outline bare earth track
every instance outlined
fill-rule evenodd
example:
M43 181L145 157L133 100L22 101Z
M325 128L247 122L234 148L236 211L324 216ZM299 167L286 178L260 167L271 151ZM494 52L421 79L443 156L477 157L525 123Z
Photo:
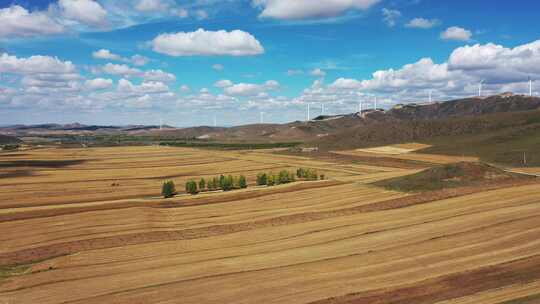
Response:
M480 187L465 187L415 194L396 192L373 186L376 181L412 174L433 163L451 161L447 156L423 155L414 151L415 144L373 152L355 151L334 160L328 154L315 158L264 151L227 152L176 148L152 147L32 150L0 159L0 271L10 274L0 278L0 303L380 303L499 304L534 303L540 291L540 184L534 179L498 182ZM294 170L299 167L315 168L331 179L325 181L296 183L269 188L251 187L245 190L192 196L182 195L168 201L157 198L162 180L173 179L179 186L189 178L244 173L252 183L258 171ZM359 153L378 154L391 159L382 163L363 163L355 155Z

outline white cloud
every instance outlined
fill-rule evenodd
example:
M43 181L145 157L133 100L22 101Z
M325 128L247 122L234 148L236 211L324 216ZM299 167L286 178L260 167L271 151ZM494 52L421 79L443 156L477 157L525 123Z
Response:
M97 78L96 79L92 79L85 81L85 87L91 90L97 90L108 89L112 87L113 83L112 79Z
M145 65L149 62L149 58L146 57L138 54L135 55L131 57L131 62L136 66L143 66Z
M124 77L140 76L143 72L141 70L134 68L132 68L127 65L123 64L118 64L108 63L100 68L94 70L94 72L100 73L101 72L108 74L115 75L120 75Z
M129 63L131 63L137 66L142 66L146 65L149 61L150 60L146 57L138 54L134 55L130 58L126 58L114 53L107 49L101 49L92 53L92 57L98 59L118 61Z
M211 66L213 67L212 68L217 71L220 71L224 70L224 66L221 64L215 64Z
M169 3L164 3L159 0L139 0L135 6L135 9L142 12L162 12L166 11L169 7Z
M225 79L226 80L220 80L215 83L214 86L220 88L224 88L228 87L233 86L233 82Z
M383 16L383 20L389 27L393 27L396 25L397 21L401 16L401 12L397 10L387 9L388 8L383 8L382 11Z
M23 74L35 74L39 73L62 74L66 74L75 73L75 65L69 61L62 61L55 57L45 56L33 56L26 58L19 58L3 53L0 57L0 72L6 73Z
M269 80L263 84L241 83L231 85L224 88L224 92L228 95L235 96L255 96L261 93L276 89L280 86L278 82L274 80Z
M236 30L229 32L223 30L217 31L207 31L202 28L194 32L183 32L164 34L158 36L152 41L153 51L172 56L217 56L221 55L240 56L258 55L264 53L264 49L258 40L250 34L244 31Z
M443 32L440 34L441 39L448 40L468 41L470 40L472 36L472 32L466 29L460 27L454 26L448 28Z
M110 52L110 50L105 49L101 49L97 51L94 51L92 54L93 58L99 59L112 60L118 61L122 61L123 59L122 57L116 54Z
M122 78L119 80L117 88L118 91L124 93L150 94L161 93L165 93L169 91L168 86L162 82L152 81L144 81L139 85L135 85L128 80Z
M58 4L62 12L62 15L67 19L73 20L89 25L104 25L106 20L107 12L98 2L91 0L59 0Z
M406 27L411 28L427 29L432 28L441 24L440 20L436 19L415 18L414 18L405 25Z
M289 0L253 0L251 5L263 9L259 16L263 18L270 18L288 20L311 19L329 18L338 16L350 10L366 10L381 1L379 0L320 0L316 1L308 0L297 0L293 1Z
M317 77L324 77L326 76L326 72L325 72L319 68L317 68L313 70L310 73L310 75Z
M176 80L176 76L170 73L165 72L161 70L150 70L145 72L142 76L145 80L150 81L168 82L172 82Z
M470 46L459 47L452 52L448 61L450 70L459 70L490 82L501 83L517 81L522 81L529 76L540 79L540 40L512 48L508 48L491 43L482 45L478 44Z
M30 12L21 6L13 5L12 6L0 9L0 37L31 37L35 36L59 34L64 32L65 30L64 26L60 24L43 12L35 11L37 12Z

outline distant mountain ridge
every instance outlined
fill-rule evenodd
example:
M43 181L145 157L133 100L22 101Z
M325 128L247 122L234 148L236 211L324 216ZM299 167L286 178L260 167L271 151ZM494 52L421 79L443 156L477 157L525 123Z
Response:
M154 125L150 126L140 125L118 126L85 125L77 123L63 125L59 124L45 124L25 126L21 125L0 128L0 133L10 135L21 136L45 134L113 134L148 135L170 138L198 138L207 140L264 142L299 141L331 146L330 141L340 142L348 139L339 140L340 137L355 135L353 138L357 137L355 132L385 126L391 130L395 126L405 127L409 122L422 121L435 121L456 118L476 117L490 114L520 112L540 109L540 98L506 93L482 98L467 98L442 102L418 104L399 104L388 110L376 109L370 109L357 113L318 116L309 121L299 121L283 124L254 124L232 127L215 127L205 126L186 128L176 128L164 125L161 131L159 126Z

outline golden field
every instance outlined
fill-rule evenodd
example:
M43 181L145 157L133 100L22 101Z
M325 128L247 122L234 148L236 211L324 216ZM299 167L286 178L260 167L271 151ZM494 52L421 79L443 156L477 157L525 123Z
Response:
M408 159L424 163L423 167L452 161L449 157L416 153L414 144L373 151L343 152L350 158L334 159L278 154L271 151L216 151L166 147L133 147L70 149L47 148L2 154L0 172L0 288L0 303L364 303L430 303L447 304L470 303L506 303L511 300L526 298L540 301L540 189L539 183L414 194L390 191L370 185L375 181L416 173L421 168L405 169L354 161L355 153L380 154L387 158ZM158 198L163 180L173 179L180 190L188 179L214 176L220 174L246 175L251 186L245 190L201 194L196 196L182 195L166 200ZM299 167L315 168L329 178L323 181L294 183L272 187L254 187L256 173L286 169L292 171Z

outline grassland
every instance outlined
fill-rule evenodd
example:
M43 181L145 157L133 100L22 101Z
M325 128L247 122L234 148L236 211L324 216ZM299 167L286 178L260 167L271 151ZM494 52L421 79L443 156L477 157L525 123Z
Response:
M0 266L5 270L0 282L0 303L358 303L481 303L519 303L520 298L533 304L540 290L540 184L531 181L485 187L467 186L412 194L373 186L380 181L415 174L432 165L432 160L449 161L444 155L427 156L430 161L418 161L422 166L407 168L348 161L351 156L315 158L277 154L270 150L229 151L153 146L79 149L40 149L8 153L0 161ZM191 178L229 174L246 174L250 188L231 192L207 193L195 196L182 195L166 200L159 198L160 185L166 178L181 184ZM255 175L262 171L294 170L299 167L313 168L328 176L327 181L299 182L269 188L253 186ZM394 146L389 158L418 152L397 153ZM397 149L414 150L416 146L402 146Z

